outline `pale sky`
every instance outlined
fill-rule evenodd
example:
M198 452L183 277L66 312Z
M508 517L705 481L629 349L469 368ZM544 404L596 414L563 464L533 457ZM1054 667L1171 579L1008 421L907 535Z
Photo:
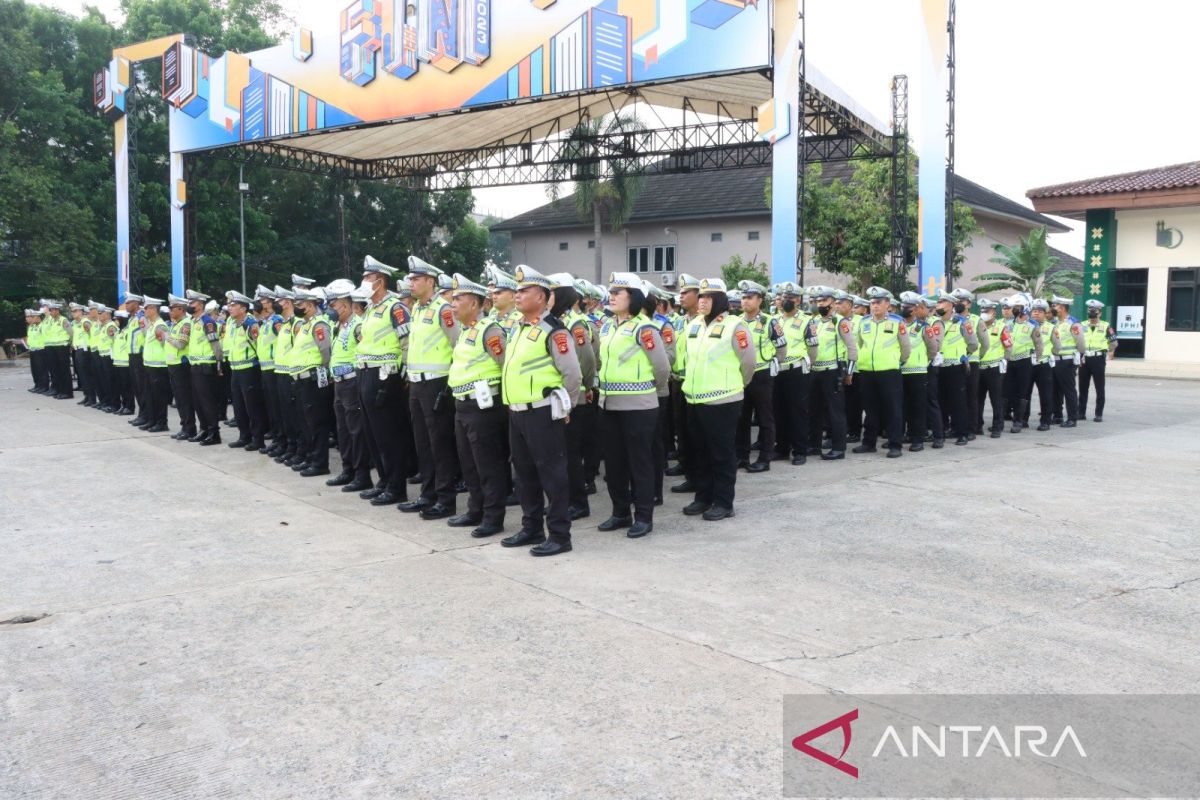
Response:
M1196 35L1200 28L1200 2L1183 0L958 0L956 166L959 174L1022 203L1027 189L1047 184L1200 159L1196 143L1200 108L1191 98L1194 91ZM880 120L890 119L890 78L899 72L909 74L915 139L920 102L917 0L807 0L807 54L810 62ZM478 210L508 217L547 202L544 186L477 190ZM283 0L282 5L301 23L331 0ZM1079 233L1052 238L1053 244L1078 255L1083 244ZM76 13L85 4L81 0L43 0L48 4ZM115 18L118 0L94 0L90 2Z

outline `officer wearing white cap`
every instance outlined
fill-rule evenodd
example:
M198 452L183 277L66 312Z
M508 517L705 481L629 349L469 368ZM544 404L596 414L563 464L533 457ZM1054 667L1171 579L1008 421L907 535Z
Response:
M124 300L124 307L129 316L129 321L126 327L130 347L129 360L129 367L137 413L131 423L144 421L148 403L148 385L143 353L146 339L146 319L143 307L145 301L143 296L127 291Z
M492 309L489 315L505 330L506 334L516 325L521 316L515 307L515 297L517 289L516 279L493 264L485 268L485 276L490 293L492 304Z
M861 439L864 413L859 381L853 379L852 375L847 375L843 395L847 433L847 443L858 443ZM859 330L865 314L864 307L856 303L856 297L842 290L835 290L833 310L840 318L846 319L849 323L852 335L857 346Z
M468 492L466 513L450 517L446 523L451 527L472 527L472 538L487 538L503 531L510 475L507 460L508 416L500 395L501 376L507 346L505 331L497 320L481 314L490 290L458 274L454 274L453 307L460 331L453 353L449 382L455 405L455 435L459 461Z
M333 334L329 318L320 312L325 296L323 287L296 290L295 309L302 321L295 327L289 359L297 399L303 416L304 438L291 467L303 477L316 477L329 474L329 440L333 427L333 383L329 373Z
M1000 438L1004 423L1004 407L1005 401L1003 387L1009 355L1012 349L1012 339L1005 320L996 313L998 305L995 301L986 298L979 301L980 311L980 327L987 330L987 346L981 354L980 367L979 419L982 419L982 407L986 398L990 398L992 413L992 418L989 432L990 438Z
M599 402L603 412L601 420L607 482L612 508L612 515L599 525L604 532L628 528L628 538L639 538L653 529L655 463L652 452L659 411L658 390L667 386L670 367L659 329L640 313L645 305L644 282L633 273L612 273L609 282L609 308L614 315L603 323L600 334Z
M354 300L357 287L349 279L338 279L330 283L325 290L330 310L335 314L337 319L332 341L329 367L334 393L333 406L337 429L336 439L342 466L338 475L326 481L327 486L340 487L342 492L352 493L364 491L373 487L370 475L370 455L361 400L357 384L356 351L362 337L361 326L362 318L355 313Z
M42 326L44 318L44 312L39 308L24 309L24 314L27 328L24 342L30 354L30 366L34 385L28 390L32 393L41 394L48 394L52 393L50 376L50 372L46 367L46 362L42 337Z
M144 299L145 305L145 320L143 354L143 363L145 371L147 405L143 421L134 425L150 433L167 432L167 412L171 390L166 352L169 327L159 311L163 301L146 295Z
M572 550L565 431L571 403L580 395L582 378L573 340L561 321L549 313L553 282L530 267L518 266L515 277L517 282L516 306L523 316L510 335L501 381L503 399L510 411L510 442L522 515L522 530L500 542L506 547L534 545L529 552L535 556L552 556Z
M112 349L119 328L113 318L114 309L100 304L98 311L100 326L100 334L97 344L97 351L100 374L101 397L98 410L113 414L119 410L119 400L117 396L116 376L112 358Z
M1061 420L1062 427L1070 428L1076 426L1079 413L1076 379L1076 370L1086 352L1086 344L1082 326L1070 316L1071 297L1054 296L1051 301L1057 313L1055 322L1051 332L1051 340L1054 357L1053 372L1055 401L1054 406L1056 413L1065 400L1065 418Z
M438 280L444 273L438 268L414 256L410 256L408 278L414 300L412 332L409 339L407 370L410 383L409 407L417 457L422 480L420 497L400 505L400 510L409 513L419 512L423 520L443 519L454 515L456 507L455 484L459 471L454 429L454 405L448 382L453 353L459 334L452 307L439 293Z
M671 318L672 296L651 281L643 281L645 300L642 313L660 333L668 363L668 380L657 388L659 411L653 445L654 473L654 501L656 506L663 504L664 477L667 467L668 453L674 451L674 424L670 398L670 366L675 362L678 351L676 332Z
M929 364L936 357L941 340L937 333L941 329L940 322L935 317L931 324L921 296L914 292L906 291L900 294L900 315L906 325L911 345L910 357L901 367L904 403L904 415L910 452L922 451L927 430L928 408Z
M308 289L314 286L316 282L314 279L301 276L293 273L291 277L292 288L293 292L303 289Z
M283 319L275 311L276 294L273 290L260 284L256 287L252 311L258 323L258 334L257 351L265 417L265 438L271 440L271 446L262 452L272 458L279 453L285 436L281 433L282 423L275 363L278 333Z
M694 493L694 485L691 476L695 473L692 458L693 447L690 440L691 430L688 415L690 407L681 388L686 377L687 363L686 329L697 319L700 280L687 273L680 273L677 279L680 313L675 329L676 355L672 367L671 393L677 440L676 448L679 461L677 465L664 471L667 476L684 475L685 481L670 488L673 493Z
M62 314L62 303L52 299L43 301L46 313L41 324L41 333L50 387L50 394L56 399L73 399L73 394L70 369L70 349L72 334L72 325Z
M1080 366L1078 378L1079 389L1078 393L1080 418L1086 419L1089 388L1089 383L1094 382L1096 387L1095 422L1102 422L1105 403L1105 377L1106 365L1115 355L1118 343L1115 331L1103 318L1104 302L1090 298L1086 303L1088 319L1084 326L1085 350L1085 358Z
M956 288L951 293L955 300L954 313L964 318L977 341L977 348L968 354L968 360L965 391L967 400L968 438L972 440L982 432L982 413L979 404L980 361L982 353L988 346L986 326L980 326L980 317L971 310L975 299L974 294L964 288Z
M299 403L298 390L293 376L297 370L293 364L293 347L298 331L304 320L296 314L296 294L293 290L277 285L273 292L280 320L274 327L275 339L273 350L273 360L280 422L275 440L268 454L277 463L290 467L305 460L305 429L302 410Z
M969 373L969 356L978 349L979 344L973 324L957 310L965 307L964 301L947 292L941 292L938 297L937 307L945 332L941 350L941 360L939 380L939 390L943 419L949 419L956 446L968 444L973 425L968 410L967 384Z
M191 376L193 400L201 434L197 440L201 446L212 446L221 443L217 406L223 352L216 318L206 308L211 298L197 291L187 290L185 294L191 316L187 354Z
M572 424L566 427L569 500L569 514L573 522L591 515L588 498L588 477L585 466L585 449L597 432L599 411L596 405L597 365L597 350L590 321L576 308L579 299L574 277L565 272L548 275L553 294L550 313L561 321L572 337L581 372L581 391L578 398L572 398Z
M197 429L188 353L192 320L186 311L187 299L169 293L167 297L169 321L164 351L172 393L180 421L180 430L170 438L178 440L199 441L200 433Z
M827 286L815 286L808 291L814 300L812 321L810 325L808 343L816 346L817 354L812 367L813 372L810 401L812 416L810 423L809 454L820 453L823 431L828 430L831 442L831 451L821 454L822 460L844 460L847 441L847 401L844 394L853 384L853 377L857 368L858 350L855 323L841 315L836 310L839 296L845 298L845 293Z
M1038 326L1042 347L1032 368L1033 385L1037 387L1039 396L1039 424L1037 428L1039 432L1049 431L1054 408L1053 399L1054 386L1053 369L1054 358L1051 339L1053 324L1049 317L1050 306L1046 300L1039 298L1032 301L1030 305L1032 322ZM1031 404L1026 409L1023 423L1027 428Z
M72 329L71 348L71 356L77 388L85 395L78 404L83 405L87 403L89 391L87 384L89 378L87 361L88 345L87 323L86 318L87 307L72 301L69 305Z
M364 261L362 281L373 289L362 323L362 339L357 349L359 392L366 419L371 458L378 474L376 486L359 495L374 505L393 505L406 500L406 480L410 464L416 457L411 445L412 438L408 399L403 380L403 371L411 327L411 315L399 296L388 291L388 279L395 274L396 269L367 256Z
M261 331L260 322L249 312L254 301L237 291L229 291L226 296L231 314L225 324L227 349L223 354L227 356L231 377L231 399L239 435L228 447L254 452L266 449L265 439L267 418L259 353Z
M739 290L742 294L742 320L749 330L756 360L754 377L746 387L737 429L736 442L738 466L752 473L767 472L775 452L776 434L774 403L774 379L779 367L779 360L788 357L787 340L778 322L762 309L767 292L764 286L753 281L744 280L739 282ZM751 422L757 416L759 428L759 456L753 465L749 460Z
M683 343L687 348L687 373L683 387L689 406L690 440L695 449L694 472L690 477L695 487L695 500L682 510L687 515L702 515L706 521L717 521L733 516L737 470L736 431L745 389L755 374L756 356L749 330L741 320L730 314L726 286L722 279L705 279L700 282L697 318L687 327Z
M1029 318L1031 299L1026 295L1019 293L1008 298L1012 316L1007 326L1012 342L1007 373L1005 377L1005 393L1012 412L1012 433L1019 433L1025 427L1032 392L1034 360L1041 360L1042 346L1040 326Z
M887 435L888 457L893 459L902 455L901 445L903 437L903 390L901 367L911 355L911 342L903 320L889 311L893 297L892 292L874 285L867 290L872 315L863 319L858 331L858 373L866 419L864 425L861 445L854 448L854 453L874 453L879 433Z
M803 290L793 282L789 281L776 285L779 296L779 316L777 320L787 343L784 354L777 354L779 372L774 382L774 401L777 431L776 458L790 459L793 465L805 464L809 442L809 397L811 393L811 366L816 361L818 350L815 340L810 344L809 331L813 317L804 310L802 302Z

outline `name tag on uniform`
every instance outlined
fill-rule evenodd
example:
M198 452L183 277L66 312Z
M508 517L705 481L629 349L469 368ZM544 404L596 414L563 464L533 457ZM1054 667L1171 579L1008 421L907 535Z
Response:
M896 329L893 323L885 323L884 328L884 332L889 334L895 333Z
M526 337L531 341L535 342L539 340L542 334L542 328L534 326L536 327L531 327L529 332Z
M474 345L478 337L478 329L473 329L467 334L466 341L468 345Z
M717 338L721 336L723 331L723 325L716 325L710 333L710 338Z
M434 313L433 309L428 309L423 313L422 322L424 323L431 324L434 320Z
M865 322L861 324L861 331L864 333L868 333L871 329L871 323Z
M618 335L627 336L632 336L636 330L632 327L625 327L618 330Z
M700 326L699 324L695 324L690 327L688 334L688 338L694 338L698 337Z

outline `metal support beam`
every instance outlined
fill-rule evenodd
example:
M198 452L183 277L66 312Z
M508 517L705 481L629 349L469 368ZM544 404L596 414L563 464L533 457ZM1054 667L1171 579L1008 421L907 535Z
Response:
M955 191L954 185L955 165L955 144L956 44L956 0L949 0L947 29L948 39L947 64L948 76L947 105L948 109L946 175L945 283L947 290L953 289L954 249L954 213Z
M892 291L899 292L905 289L908 270L909 230L908 206L910 187L909 172L910 166L908 136L909 110L908 77L904 75L895 75L892 82L892 131L891 218L892 246L891 255Z

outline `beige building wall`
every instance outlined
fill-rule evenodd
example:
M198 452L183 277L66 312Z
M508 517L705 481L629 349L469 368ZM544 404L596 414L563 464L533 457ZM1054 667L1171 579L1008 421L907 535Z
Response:
M1200 332L1166 331L1166 311L1168 272L1170 268L1200 267L1200 208L1190 208L1117 211L1117 243L1115 265L1117 269L1147 269L1147 292L1144 324L1146 360L1200 363ZM1182 243L1175 249L1156 246L1157 222L1161 221L1183 233Z

